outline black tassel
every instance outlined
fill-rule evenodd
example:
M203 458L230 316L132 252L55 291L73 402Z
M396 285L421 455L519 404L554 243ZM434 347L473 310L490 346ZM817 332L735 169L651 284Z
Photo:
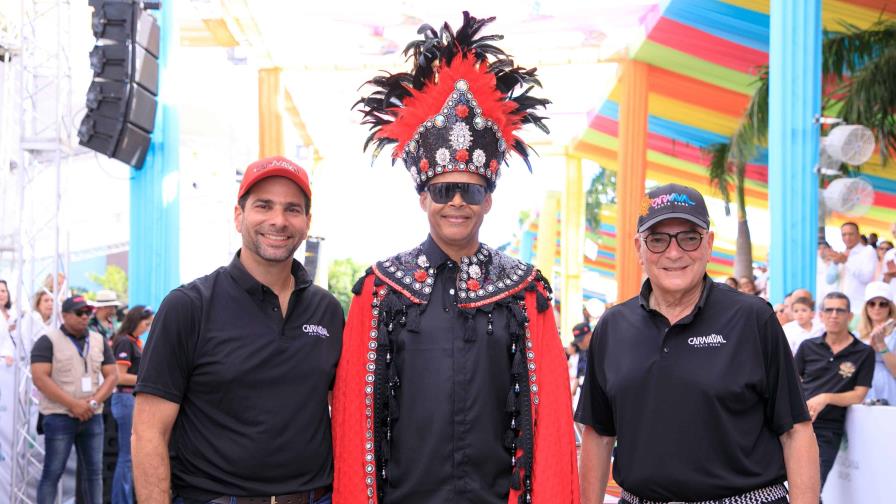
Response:
M505 407L505 411L509 413L519 412L519 403L518 394L516 394L511 390L508 395Z
M355 295L360 295L363 287L364 282L367 276L372 273L372 268L368 268L365 273L365 274L360 277L355 283L352 289L352 293Z
M536 306L539 313L545 312L550 306L550 304L547 298L541 291L537 290L536 293Z
M510 485L513 490L520 490L522 487L520 471L518 466L515 466L512 472Z
M527 376L527 371L526 364L523 351L517 351L514 357L512 368L512 373L522 376Z
M503 442L505 449L509 450L513 450L515 446L516 433L514 429L508 429L504 434ZM513 451L510 452L513 453Z

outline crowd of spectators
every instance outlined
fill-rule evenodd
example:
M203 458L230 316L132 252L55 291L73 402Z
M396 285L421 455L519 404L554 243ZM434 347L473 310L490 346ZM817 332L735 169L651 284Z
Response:
M94 503L103 502L103 486L114 504L130 504L134 503L129 444L133 406L133 390L142 347L141 337L148 331L154 312L146 306L125 307L113 290L100 290L88 299L69 290L64 275L59 275L54 283L52 275L48 275L44 283L31 297L26 309L21 312L17 310L7 281L0 279L0 365L12 367L18 357L22 366L28 366L40 401L36 411L36 431L60 442L47 446L38 492L38 502L55 502L57 485L72 447L79 453L79 502ZM117 429L119 450L113 478L97 482L102 478L104 429ZM62 371L81 368L67 364L72 359L97 365L83 364L95 381L86 384L83 376L68 376ZM90 344L94 339L101 344Z

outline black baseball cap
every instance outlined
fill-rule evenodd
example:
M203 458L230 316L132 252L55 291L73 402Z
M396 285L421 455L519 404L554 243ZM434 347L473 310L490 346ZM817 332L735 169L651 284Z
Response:
M84 296L79 295L70 297L63 301L61 309L62 312L71 313L75 312L85 307L93 309L93 306L88 302Z
M659 222L669 219L676 218L688 220L705 229L709 229L710 222L707 208L703 197L698 191L690 187L678 184L670 183L653 189L647 194L642 202L640 215L637 227L639 233L643 232Z

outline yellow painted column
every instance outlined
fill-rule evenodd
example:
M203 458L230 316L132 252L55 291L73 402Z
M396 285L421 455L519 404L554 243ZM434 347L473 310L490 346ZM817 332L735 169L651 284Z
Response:
M539 215L538 230L536 241L536 266L549 281L553 282L553 277L557 246L556 240L558 229L557 216L560 211L561 203L561 194L555 191L549 191L545 196L545 202Z
M635 250L633 238L636 233L637 220L640 213L641 202L645 192L645 182L647 162L647 108L648 104L647 81L650 67L641 61L627 60L623 63L621 77L622 91L619 105L617 197L617 238L616 261L617 297L618 302L622 302L638 294L641 281L641 270Z
M258 104L259 126L259 158L277 155L284 155L283 122L281 102L283 94L281 83L281 68L277 67L263 68L258 71Z
M567 150L566 157L566 182L562 198L561 215L561 272L562 276L561 297L561 314L560 329L561 339L565 344L572 340L572 327L582 321L582 310L583 300L582 279L584 248L584 217L585 207L581 157L572 156Z

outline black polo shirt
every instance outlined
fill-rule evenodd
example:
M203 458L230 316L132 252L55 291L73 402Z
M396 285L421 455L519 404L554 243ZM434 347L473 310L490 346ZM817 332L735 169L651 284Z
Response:
M601 318L592 337L584 386L576 414L576 421L593 427L601 435L616 436L618 442L613 468L614 479L625 489L642 498L663 501L696 501L724 498L786 480L783 451L778 437L797 423L810 420L787 341L771 307L759 297L739 293L725 285L712 282L707 275L699 301L693 312L672 326L663 315L649 307L650 281L644 283L640 295L610 309Z
M807 399L822 393L838 393L852 391L856 386L867 387L871 386L875 362L875 355L873 349L853 336L850 344L835 355L825 340L826 332L820 336L805 340L799 347L795 356L796 369L802 380L803 393ZM842 431L844 427L846 408L833 405L828 405L819 412L813 424L817 427L825 427L833 430Z
M128 334L126 335L118 335L112 342L113 353L116 360L116 364L128 366L127 371L128 374L137 375L140 367L140 363L142 356L142 344L141 340ZM135 386L129 385L117 385L116 390L120 392L133 392Z
M277 294L253 278L239 261L239 252L230 265L172 291L163 301L153 323L140 366L136 394L152 394L180 405L170 444L172 483L175 492L190 501L206 501L222 495L257 496L288 494L330 485L333 474L331 432L327 397L341 350L344 321L341 305L331 294L314 284L297 260L291 265L296 287L290 297L285 319L281 314Z

